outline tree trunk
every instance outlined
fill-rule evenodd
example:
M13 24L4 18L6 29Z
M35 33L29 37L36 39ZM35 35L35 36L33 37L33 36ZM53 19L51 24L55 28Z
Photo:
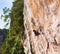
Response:
M25 29L24 42L24 50L25 54L60 54L60 0L24 0L24 14L23 12L24 16L24 25Z

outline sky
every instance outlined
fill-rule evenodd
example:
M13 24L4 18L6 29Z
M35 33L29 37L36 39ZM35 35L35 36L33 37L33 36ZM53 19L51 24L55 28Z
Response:
M0 18L1 18L2 13L3 15L3 8L6 7L11 9L11 8L13 4L11 3L15 0L0 0ZM0 19L0 24L0 29L3 29L5 24L7 24L2 20L4 19ZM9 24L6 28L8 29L10 25Z

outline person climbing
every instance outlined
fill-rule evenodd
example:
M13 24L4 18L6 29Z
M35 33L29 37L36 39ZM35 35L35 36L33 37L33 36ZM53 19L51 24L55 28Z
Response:
M35 35L36 36L41 34L37 31L35 30L34 30L33 31Z

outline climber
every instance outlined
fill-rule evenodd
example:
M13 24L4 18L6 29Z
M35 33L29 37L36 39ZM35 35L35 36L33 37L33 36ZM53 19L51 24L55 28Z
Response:
M41 34L37 31L35 30L34 30L33 31L35 35L36 36Z
M59 23L57 26L58 28L60 25Z

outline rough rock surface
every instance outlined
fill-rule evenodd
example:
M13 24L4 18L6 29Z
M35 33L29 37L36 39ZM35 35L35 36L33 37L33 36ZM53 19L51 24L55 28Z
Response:
M24 16L24 25L25 29L24 42L24 47L25 51L24 49L25 53L26 54L60 54L60 0L24 0L24 14L23 12Z

